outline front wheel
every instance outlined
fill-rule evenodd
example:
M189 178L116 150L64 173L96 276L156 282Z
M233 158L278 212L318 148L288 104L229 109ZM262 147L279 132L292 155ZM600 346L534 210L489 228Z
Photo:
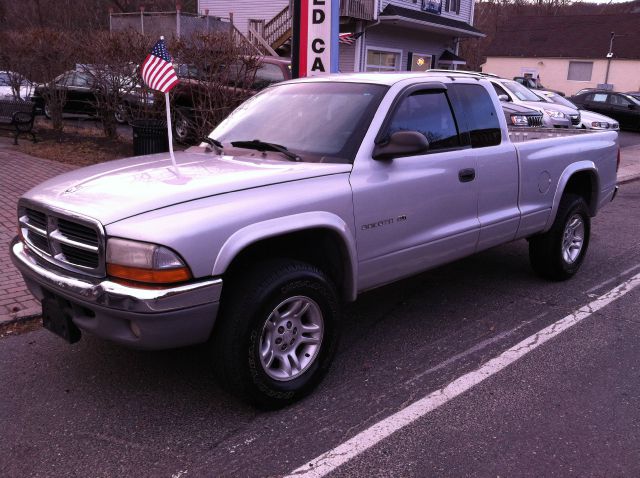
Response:
M572 194L565 194L562 198L558 208L555 220L550 230L543 234L531 238L529 242L529 253L531 265L535 272L543 277L553 280L565 280L575 275L583 262L588 248L590 236L590 218L587 205L582 197Z
M220 321L215 329L212 344L215 364L224 383L231 391L260 408L279 408L300 399L311 391L320 381L328 369L334 354L338 339L339 303L335 287L322 271L311 265L293 260L274 260L262 264L254 269L245 280L230 284L233 289L223 300Z

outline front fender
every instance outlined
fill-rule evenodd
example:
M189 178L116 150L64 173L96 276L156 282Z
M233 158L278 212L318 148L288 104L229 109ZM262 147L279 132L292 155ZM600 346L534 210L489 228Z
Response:
M220 276L225 272L233 260L238 254L251 245L265 239L303 230L321 228L328 229L338 234L342 241L348 257L348 263L345 267L345 296L351 300L355 300L357 295L357 257L355 239L351 233L347 224L337 215L322 211L311 211L277 218L251 224L235 232L224 242L215 260L211 276Z

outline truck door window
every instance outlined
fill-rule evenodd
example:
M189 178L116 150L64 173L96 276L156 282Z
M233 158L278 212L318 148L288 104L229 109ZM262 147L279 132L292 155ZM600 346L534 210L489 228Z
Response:
M450 84L448 88L456 117L459 121L459 125L461 136L468 132L470 145L474 148L494 146L500 144L502 135L499 120L491 96L481 85L467 84Z
M460 146L458 131L445 92L418 92L405 97L400 103L394 112L386 134L387 137L398 131L416 131L422 133L430 143L429 151L454 148Z

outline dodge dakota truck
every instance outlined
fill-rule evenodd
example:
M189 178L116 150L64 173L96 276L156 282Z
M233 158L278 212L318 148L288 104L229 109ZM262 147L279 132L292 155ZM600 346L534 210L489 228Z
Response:
M591 218L615 196L619 151L616 131L545 136L542 128L532 128L538 139L521 134L513 143L496 92L487 80L469 73L332 74L322 78L294 80L271 86L243 103L200 144L176 155L176 169L167 154L134 157L80 169L46 181L25 194L18 203L19 234L11 244L12 258L34 296L42 302L44 327L74 343L84 332L131 347L154 350L207 342L219 380L239 396L261 407L281 407L309 393L327 371L339 338L341 304L364 292L509 241L527 239L532 270L553 281L571 278L582 265L589 243Z

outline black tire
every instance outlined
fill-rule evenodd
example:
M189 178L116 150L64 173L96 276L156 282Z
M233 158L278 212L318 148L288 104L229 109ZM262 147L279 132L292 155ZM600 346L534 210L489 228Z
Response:
M126 104L119 104L114 112L114 118L117 124L127 124L129 120L128 109L129 109Z
M51 116L48 103L45 103L43 107L43 113L46 118L46 119L51 120Z
M223 296L221 312L213 334L211 344L215 367L223 385L231 392L259 408L271 409L280 408L300 399L316 387L328 370L337 346L339 331L339 301L335 287L322 271L306 263L285 259L264 262L235 282L231 279L229 286L231 290ZM286 331L285 326L291 327L291 322L276 322L286 320L287 315L277 316L271 314L283 304L293 303L301 298L313 304L310 309L316 320L321 320L324 328L318 345L308 345L302 340L303 325L295 336L296 328ZM278 371L284 363L272 358L271 369L264 365L260 353L266 347L278 354L301 352L299 364L308 363L296 371L286 356L292 376L284 379L277 379L269 375ZM277 340L282 338L276 334L282 329L285 334L284 348L292 340L289 352L280 352ZM293 317L302 325L309 311Z
M532 237L529 242L529 254L531 266L537 274L545 278L557 281L567 280L576 274L583 262L588 248L590 236L590 217L587 205L582 197L572 194L565 194L562 198L558 208L555 220L550 230L545 233ZM569 242L565 243L571 236L575 239L572 243L573 247L568 247ZM578 249L578 239L582 236L581 244Z
M188 113L184 111L177 110L175 117L173 121L173 135L176 141L180 144L189 144L192 140L194 135L193 131L192 122Z

